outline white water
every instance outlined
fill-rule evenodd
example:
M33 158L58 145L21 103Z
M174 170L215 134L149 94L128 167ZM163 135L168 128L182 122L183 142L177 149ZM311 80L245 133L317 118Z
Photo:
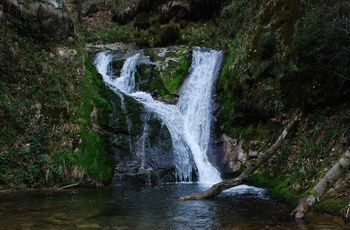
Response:
M220 175L216 168L209 162L207 155L210 133L210 128L212 107L212 90L222 57L221 52L195 47L193 50L193 58L190 71L190 75L186 81L177 106L168 104L154 100L149 93L138 91L135 87L135 70L137 63L141 56L140 52L126 59L119 77L110 76L108 69L109 64L112 59L112 55L105 52L97 54L94 64L108 86L118 94L122 92L127 95L142 103L147 111L155 113L158 117L167 127L171 135L173 147L174 161L176 168L176 176L179 181L192 181L192 171L194 167L192 163L192 156L198 171L198 179L200 183L205 183L212 184L221 181Z
M46 2L50 3L53 7L57 8L61 8L62 6L62 1L60 5L56 0L46 0Z
M146 146L146 142L148 137L149 131L149 119L151 114L149 113L145 113L143 117L144 126L143 127L143 133L141 137L140 155L141 163L141 169L145 169L145 158Z
M206 182L209 177L211 182L217 182L221 180L219 173L209 161L207 156L208 146L210 139L211 113L212 113L212 93L216 76L217 76L222 57L220 52L213 50L207 50L204 52L199 48L197 47L193 49L193 55L190 75L186 82L184 89L181 94L178 106L183 116L185 133L184 133L189 144L199 173L199 182Z

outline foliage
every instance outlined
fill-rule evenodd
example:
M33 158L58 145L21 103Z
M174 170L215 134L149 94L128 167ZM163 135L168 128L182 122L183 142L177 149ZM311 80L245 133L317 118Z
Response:
M285 2L268 1L257 5L243 1L236 1L224 8L222 14L228 19L231 12L236 12L235 19L239 19L239 24L230 43L226 43L229 47L216 88L220 108L217 113L218 121L216 125L217 132L244 139L243 149L248 150L257 148L263 151L276 137L287 120L291 111L298 107L308 114L306 121L301 123L300 127L268 165L253 176L251 182L257 185L266 186L273 189L274 193L290 199L294 202L323 175L328 168L338 159L348 144L344 139L350 129L346 122L347 118L348 75L348 56L342 56L348 54L347 22L349 5L344 1L322 2L291 1ZM237 6L243 6L242 12L250 12L249 8L256 11L256 16L240 13ZM297 3L301 3L305 7L294 10ZM258 142L258 146L251 145Z
M319 204L315 205L314 210L315 212L324 213L329 213L333 215L346 217L346 213L345 209L348 205L349 201L348 202L348 198L343 197L339 198L334 198L327 196L322 199L322 200Z
M97 181L100 181L104 183L109 183L111 179L113 171L112 165L113 165L112 159L108 152L106 148L106 143L100 137L96 132L84 132L83 130L82 136L82 140L84 144L82 146L82 151L79 162L84 168L89 176L90 177Z
M327 105L335 103L349 93L350 78L348 77L350 73L348 62L350 49L349 28L348 21L350 17L350 7L348 2L341 1L327 3L323 5L317 5L312 8L309 13L298 25L294 41L294 48L290 54L294 56L296 65L299 70L299 77L304 83L304 89L308 94L308 103L312 106Z
M53 156L55 152L73 153L77 139L76 107L79 102L79 80L80 76L76 74L72 75L79 67L79 59L75 61L67 60L70 58L59 58L59 51L55 48L58 44L50 40L37 40L30 36L23 36L22 32L11 29L16 25L12 22L2 26L0 35L2 59L0 85L4 86L0 94L0 114L2 122L0 138L0 153L1 157L0 180L0 187L20 188L50 186L77 179L79 175L73 173L73 163L66 161L66 174L60 171L62 167L61 162L56 162ZM74 170L78 172L79 168Z
M34 39L39 39L43 41L60 41L66 38L72 34L73 27L73 23L68 11L65 6L59 11L55 10L48 4L42 4L35 1L29 1L24 4L17 4L17 2L9 0L4 0L2 4L4 11L7 15L6 16L7 23L10 29L14 31L18 34L24 37L31 37Z
M284 145L281 150L260 173L269 184L278 179L283 184L280 188L296 196L302 195L308 189L313 187L317 182L327 171L342 155L344 151L344 138L349 130L349 125L342 120L343 116L348 113L348 106L346 104L337 108L320 111L308 116L307 120L301 122L298 130L290 139L287 145ZM280 190L278 184L275 189Z
M219 49L227 49L229 46L235 34L234 28L227 28L227 23L232 23L228 20L226 20L219 18L214 21L207 21L203 27L201 22L189 22L185 28L180 31L181 42L188 45L197 46L199 45L205 47L209 47ZM230 31L228 33L227 29ZM218 25L220 26L218 29Z
M93 31L90 31L86 29L84 32L84 40L87 42L92 43L97 41L100 42L108 44L108 43L112 43L121 42L128 43L132 40L134 39L134 30L131 22L127 24L118 26L113 26L112 28L106 27L101 30L98 34L93 33Z
M53 186L82 179L84 172L81 161L81 153L77 148L84 135L81 135L81 122L85 119L91 120L89 115L83 118L79 112L81 105L87 100L95 105L97 109L107 113L98 113L97 120L103 124L107 123L106 114L112 109L103 97L96 97L92 99L93 95L81 94L82 86L86 89L82 79L83 68L81 64L81 59L76 50L80 50L80 45L74 41L66 41L65 44L55 42L55 39L48 39L35 36L31 33L24 33L20 28L24 22L15 18L6 18L10 22L1 26L0 40L1 60L1 71L0 85L3 86L0 95L0 113L2 124L0 135L0 188L20 188L48 186ZM111 175L104 174L104 179L99 175L93 176L106 182ZM111 165L109 168L104 166L102 172L111 172ZM98 148L103 148L101 144L97 144Z
M95 180L107 183L111 180L113 164L112 158L107 149L107 145L103 137L95 131L91 130L93 124L107 125L108 119L108 115L112 110L110 104L100 94L103 90L107 90L107 88L99 78L95 69L91 64L87 57L85 60L85 65L87 77L83 80L82 96L83 100L81 113L82 117L81 126L81 134L82 142L79 147L81 151L79 163L86 171L87 175ZM93 113L97 113L97 117L94 117ZM98 110L94 111L96 105Z

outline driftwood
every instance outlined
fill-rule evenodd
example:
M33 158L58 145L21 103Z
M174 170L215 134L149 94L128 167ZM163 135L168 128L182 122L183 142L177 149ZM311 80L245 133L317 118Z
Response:
M350 149L347 149L343 155L338 161L325 175L315 186L309 193L309 196L305 197L291 214L291 215L297 219L303 219L308 212L310 211L313 206L319 202L322 197L345 172L347 172L350 164Z
M58 188L58 190L60 190L70 188L74 187L74 188L79 186L81 184L79 183L73 183L75 184L71 184Z
M213 185L212 187L207 190L203 192L192 195L179 198L179 200L189 200L210 199L219 194L223 191L230 188L241 184L249 178L251 174L255 171L263 164L267 162L270 157L274 155L281 146L290 132L296 127L299 122L302 115L301 113L296 113L290 122L285 128L281 134L272 146L264 153L260 154L258 158L245 169L239 176L232 179L223 181Z
M103 184L99 182L96 182L92 180L85 180L83 181L82 181L78 183L71 184L58 188L58 190L60 190L70 188L78 188L76 187L85 188L94 188L103 186Z

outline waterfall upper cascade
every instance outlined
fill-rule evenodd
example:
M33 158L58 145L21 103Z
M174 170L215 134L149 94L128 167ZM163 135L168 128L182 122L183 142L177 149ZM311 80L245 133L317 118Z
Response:
M179 101L176 105L167 104L153 99L150 94L138 90L135 83L135 73L137 64L143 54L141 52L137 53L126 59L120 74L120 76L112 76L110 68L110 64L113 58L113 54L106 52L97 53L94 63L98 71L102 76L105 83L114 91L119 95L122 93L133 98L144 105L145 110L156 115L169 130L173 147L174 164L176 168L176 176L178 181L192 181L192 174L194 167L197 171L198 177L198 182L211 184L221 181L220 175L217 169L210 163L207 155L210 138L210 132L211 120L213 87L220 67L223 56L221 52L214 50L197 47L194 47L189 77L186 80L181 90Z

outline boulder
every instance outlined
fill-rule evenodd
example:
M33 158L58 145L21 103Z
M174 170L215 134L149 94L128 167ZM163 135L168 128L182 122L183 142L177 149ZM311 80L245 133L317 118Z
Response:
M244 164L247 160L247 154L243 151L242 146L243 141L242 140L234 139L225 134L217 141L219 149L220 149L219 152L221 152L221 160L217 163L219 163L219 167L221 170L223 174L228 174L233 173L239 170L242 164Z

